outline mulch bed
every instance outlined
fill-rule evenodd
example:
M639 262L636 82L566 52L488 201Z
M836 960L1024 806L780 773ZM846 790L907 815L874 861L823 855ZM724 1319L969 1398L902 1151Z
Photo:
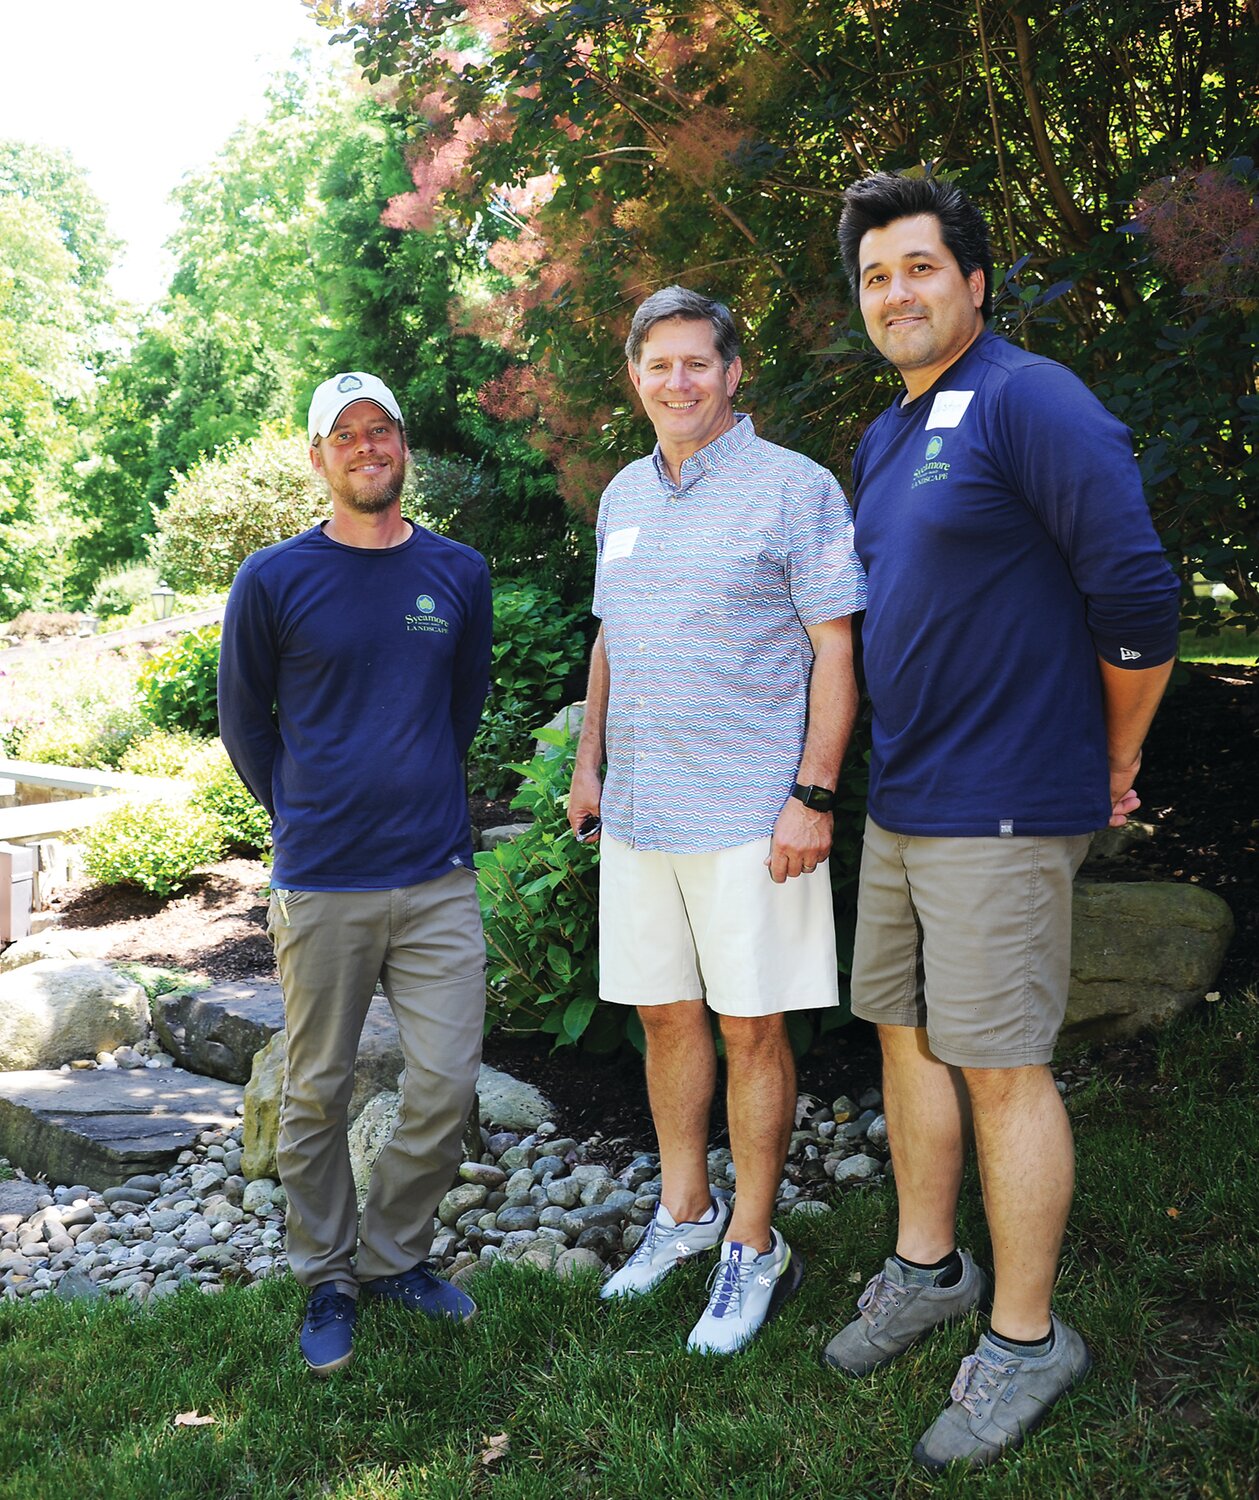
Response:
M1132 880L1165 879L1198 882L1220 893L1233 908L1238 929L1218 985L1226 992L1259 982L1259 904L1256 900L1259 833L1259 672L1252 668L1192 666L1164 704L1148 739L1139 787L1145 802L1139 816L1156 827L1153 840L1136 846L1106 872L1109 879ZM165 900L124 888L69 887L56 902L64 931L91 928L103 958L202 972L213 981L275 976L273 958L264 930L266 869L256 861L231 858L189 881L184 893ZM486 1061L537 1084L557 1104L564 1129L585 1136L598 1132L631 1150L653 1139L642 1070L634 1058L600 1059L569 1047L553 1052L545 1040L494 1035L486 1040ZM828 1036L800 1064L800 1088L828 1100L843 1092L855 1098L879 1078L878 1054L869 1027L856 1023ZM1151 1054L1146 1044L1101 1048L1097 1057L1110 1071L1141 1075ZM504 801L475 801L473 819L482 828L520 819ZM720 1138L725 1124L718 1109L713 1120L714 1139Z

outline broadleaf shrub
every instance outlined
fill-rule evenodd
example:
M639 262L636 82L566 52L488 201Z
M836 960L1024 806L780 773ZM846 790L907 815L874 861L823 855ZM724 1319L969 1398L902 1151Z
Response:
M510 783L514 764L529 756L534 731L552 717L578 683L586 655L585 614L568 610L555 592L530 582L507 582L494 589L494 639L490 695L467 763L471 790L497 798Z
M38 659L0 667L0 752L14 758L97 768L116 768L132 742L151 732L152 727L139 711L135 688L138 668L135 647L68 654L58 659L54 670Z
M159 512L153 554L162 575L175 589L190 591L229 589L240 563L253 551L305 530L330 512L325 488L312 472L305 440L268 427L253 439L202 460L175 480L167 505Z
M613 1012L611 1028L601 1026L587 1038L598 992L596 847L579 844L567 826L566 807L576 742L567 732L544 731L542 737L559 752L511 767L524 778L511 806L533 813L534 825L521 835L475 856L488 956L488 1021L509 1029L553 1035L557 1045L597 1042L601 1050L612 1050L623 1038L631 1007L602 1007L600 1013Z
M268 855L271 848L271 821L267 812L257 801L238 775L220 741L215 741L205 750L192 770L193 790L192 803L218 822L228 852Z
M130 746L119 761L119 769L141 775L177 778L186 776L200 763L211 743L204 738L182 729L164 730L153 728L146 718L149 732Z
M642 1028L632 1007L598 1003L597 884L598 845L579 845L567 825L567 801L577 740L568 730L540 730L537 737L555 752L509 767L524 778L510 806L533 814L534 825L516 838L477 854L478 888L489 960L487 1021L513 1031L537 1031L554 1037L556 1046L579 1043L590 1051L612 1051L626 1043L643 1050ZM830 869L835 914L841 1005L836 1009L791 1013L787 1026L795 1053L805 1053L818 1037L852 1020L847 978L851 971L857 881L861 855L868 774L868 724L860 723L841 775Z
M87 769L117 769L131 745L146 734L151 727L139 707L128 703L109 705L96 702L67 703L65 709L43 720L18 726L6 740L6 747L15 759Z
M132 798L125 801L87 829L83 838L84 862L87 874L100 885L131 884L164 898L179 888L198 867L216 862L222 852L223 836L218 820L185 800Z
M95 584L90 603L92 612L101 620L112 620L129 615L138 605L151 604L153 592L158 582L157 572L151 565L141 562L132 562L102 574Z
M154 724L163 729L180 729L210 737L218 733L217 696L217 677L222 626L212 624L183 634L170 646L150 659L141 669L138 688L143 713Z

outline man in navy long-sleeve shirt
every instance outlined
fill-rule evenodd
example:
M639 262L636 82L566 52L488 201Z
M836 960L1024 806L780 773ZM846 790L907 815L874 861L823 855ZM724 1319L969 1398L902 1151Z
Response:
M899 1203L897 1247L859 1301L859 1316L826 1346L828 1364L861 1375L893 1359L934 1326L967 1313L987 1297L989 1278L955 1242L955 1219L968 1126L972 1122L995 1264L991 1326L957 1374L949 1404L913 1450L927 1467L987 1464L1018 1443L1090 1366L1082 1338L1051 1312L1050 1300L1074 1182L1070 1125L1048 1066L1065 1011L1070 965L1071 883L1094 829L1122 824L1135 807L1141 745L1169 676L1176 645L1178 589L1150 522L1128 433L1067 369L984 331L991 304L992 260L985 221L957 188L937 179L874 175L849 188L839 230L841 251L871 339L903 376L905 395L870 425L854 457L855 546L869 577L864 664L873 713L871 780L852 985L854 1013L879 1025L886 1109Z
M232 588L224 621L219 687L221 734L239 774L272 817L275 854L268 921L285 999L287 1062L277 1162L288 1199L287 1252L293 1275L310 1291L299 1343L311 1371L322 1376L348 1363L360 1290L432 1317L467 1318L476 1310L468 1297L422 1264L432 1242L432 1215L455 1170L478 1071L484 1014L484 948L472 856L463 763L477 726L488 686L492 621L489 573L479 553L406 520L400 501L408 453L400 409L388 387L372 374L349 372L332 376L315 391L308 419L312 465L328 487L332 519L245 559ZM406 1065L398 1124L376 1163L359 1226L345 1133L359 1035L378 981L397 1018Z

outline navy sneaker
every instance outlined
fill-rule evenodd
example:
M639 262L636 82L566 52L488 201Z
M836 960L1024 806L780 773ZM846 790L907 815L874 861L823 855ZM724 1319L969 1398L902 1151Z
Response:
M420 1313L432 1319L448 1319L463 1322L476 1316L477 1306L469 1296L451 1283L435 1275L421 1262L402 1275L370 1279L361 1284L362 1293L400 1305L409 1311Z
M357 1310L355 1298L338 1290L336 1282L325 1282L314 1287L309 1296L299 1338L301 1352L312 1373L318 1376L326 1376L347 1365L352 1357L352 1339Z

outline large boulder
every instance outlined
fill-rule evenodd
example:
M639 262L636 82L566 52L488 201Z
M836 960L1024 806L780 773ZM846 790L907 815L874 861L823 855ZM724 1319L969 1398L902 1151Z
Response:
M392 1136L397 1122L401 1097L398 1089L378 1094L368 1102L351 1126L348 1135L348 1147L358 1206L361 1211L365 1201L371 1174L377 1158ZM460 1154L462 1160L481 1160L482 1144L478 1098L474 1095L468 1119L465 1124ZM452 1180L457 1180L456 1173L452 1171ZM397 1081L400 1089L402 1077Z
M248 1179L276 1176L275 1156L285 1064L285 1033L279 1030L254 1057L250 1078L245 1088L243 1172ZM383 1092L394 1089L404 1061L396 1023L384 996L377 996L371 1003L361 1037L355 1065L355 1080L347 1118L353 1123L369 1100Z
M284 1006L280 986L270 980L248 980L223 983L202 991L177 993L161 997L154 1006L154 1025L163 1046L181 1066L198 1073L242 1084L249 1082L255 1056L284 1025Z
M560 708L543 727L547 730L562 732L566 731L576 740L580 735L585 716L586 704L584 700ZM561 754L559 748L543 740L535 740L535 753L544 759L555 758Z
M90 938L79 934L71 935L63 930L53 928L20 939L6 946L0 954L0 972L5 972L46 959L74 959L93 956Z
M348 1141L351 1166L359 1209L363 1208L372 1169L378 1155L393 1134L397 1119L400 1095L395 1091L386 1091L369 1100L350 1128Z
M1124 1038L1167 1022L1201 1000L1214 983L1234 930L1233 914L1220 896L1197 885L1169 883L1077 883L1074 891L1072 967L1064 1036L1077 1039Z
M554 1119L555 1109L552 1103L534 1086L495 1069L483 1063L479 1071L477 1091L481 1119L504 1130L528 1132L534 1130L543 1122Z
M0 974L0 1071L55 1068L75 1058L93 1057L101 1051L136 1042L146 1034L149 1022L149 1003L143 988L96 959L42 959Z
M276 1178L276 1156L285 1062L285 1035L282 1031L275 1034L267 1044L254 1055L250 1078L244 1091L242 1173L247 1179Z

